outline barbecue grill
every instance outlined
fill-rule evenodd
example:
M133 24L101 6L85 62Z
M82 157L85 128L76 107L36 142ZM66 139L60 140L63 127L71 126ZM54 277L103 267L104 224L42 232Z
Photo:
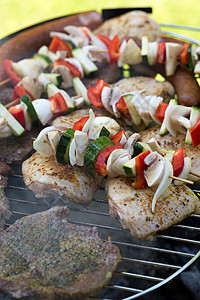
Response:
M32 191L28 190L24 184L21 169L22 161L11 165L16 174L9 176L6 192L13 215L6 225L8 226L14 223L17 219L37 212L46 210L55 205L67 205L71 212L68 218L69 222L79 225L92 226L97 226L101 238L105 240L110 236L113 242L121 249L122 260L112 278L105 288L90 299L134 299L145 295L168 283L195 262L200 255L200 215L192 214L178 225L171 226L169 229L157 234L153 241L142 241L131 237L129 231L121 229L119 223L114 219L109 216L109 210L104 187L100 188L96 193L88 209L86 209L82 206L73 202L66 203L66 200L52 192L51 198L37 199ZM200 197L200 184L195 184L192 188L195 193ZM0 294L0 299L13 299L7 297ZM31 298L25 298L30 300Z

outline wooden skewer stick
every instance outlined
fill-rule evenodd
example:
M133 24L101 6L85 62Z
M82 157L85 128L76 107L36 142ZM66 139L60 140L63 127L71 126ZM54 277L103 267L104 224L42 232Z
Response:
M200 175L195 173L195 172L190 171L190 174L200 178Z
M103 50L99 49L93 49L89 50L90 52L99 53L108 53L108 50L105 50L101 49Z
M176 180L178 180L188 184L194 184L194 182L192 181L177 177L173 176L169 176L169 178Z
M6 109L7 108L11 106L18 102L20 99L19 97L18 99L16 99L13 101L5 105Z
M9 78L6 79L0 82L0 86L1 86L11 81L11 79Z
M73 99L77 99L83 96L81 95L77 95L72 97Z

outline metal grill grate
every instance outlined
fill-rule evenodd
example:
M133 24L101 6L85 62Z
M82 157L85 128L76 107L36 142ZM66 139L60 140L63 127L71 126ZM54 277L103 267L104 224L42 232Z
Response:
M200 216L193 214L179 224L173 226L167 230L157 234L153 241L141 241L130 236L129 231L121 229L119 223L109 216L109 211L104 188L100 188L96 193L92 202L87 210L82 206L72 202L68 203L60 196L53 194L51 198L45 199L39 199L35 198L34 193L26 188L24 184L21 172L21 164L19 163L12 166L16 173L8 178L8 186L6 190L6 194L10 202L11 210L13 215L7 224L7 227L17 219L30 214L46 210L55 205L67 205L71 212L68 218L69 222L79 225L92 226L97 226L100 235L102 239L107 240L109 235L114 243L121 249L122 260L117 270L108 285L97 295L95 295L95 299L134 299L150 292L170 281L179 274L197 259L200 255L200 240L198 239L200 231ZM195 191L198 192L198 186Z

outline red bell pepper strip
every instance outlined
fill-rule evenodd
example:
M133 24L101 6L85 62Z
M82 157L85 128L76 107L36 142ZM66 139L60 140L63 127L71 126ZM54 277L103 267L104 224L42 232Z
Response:
M122 148L121 144L117 144L106 148L101 151L97 158L97 160L95 164L95 169L98 175L102 176L106 176L107 174L107 160L109 156L114 150L118 149L122 149Z
M99 38L108 48L111 42L111 39L108 37L99 33L97 36L97 38Z
M69 62L64 60L65 59L59 59L54 62L54 67L57 66L61 65L65 66L69 69L71 74L72 74L73 77L79 77L81 80L82 76L82 75L78 68L74 65Z
M159 43L158 46L157 61L158 63L163 64L165 62L166 54L166 46L165 42L161 42L163 43Z
M115 35L115 36L111 41L108 48L108 51L111 63L112 64L117 61L120 56L119 50L120 48L120 40L118 35Z
M61 50L62 52L62 50L67 52L67 57L72 57L71 49L62 39L57 36L54 36L54 37L51 42L49 46L49 50L55 52Z
M103 107L103 105L101 99L101 94L104 87L106 86L110 87L109 86L105 81L101 79L102 80L97 80L96 85L89 87L87 93L88 98L91 103L94 107Z
M5 70L8 76L11 80L14 85L15 85L21 81L22 79L21 77L16 74L12 67L12 65L13 61L11 60L4 60L4 64Z
M79 26L79 27L86 36L90 39L90 36L89 35L83 26ZM91 31L91 29L90 28L85 26L87 29Z
M27 133L26 128L26 124L25 120L24 111L22 107L18 108L15 106L13 106L9 108L9 111L13 116L22 126L25 130L23 134L24 135L28 134Z
M194 147L197 147L200 143L200 120L190 129L190 133L192 141Z
M173 175L177 177L178 176L179 176L184 166L185 149L183 148L179 148L174 154L172 158L173 174Z
M117 109L124 115L127 117L125 118L131 119L131 115L130 114L127 106L123 96L122 95L116 104Z
M134 182L131 184L136 188L142 189L144 188L148 185L147 184L146 180L144 176L144 171L146 167L145 163L144 162L144 158L145 160L146 156L150 154L150 151L148 150L144 152L135 157L136 171L136 178Z
M188 49L190 45L189 43L185 43L183 47L183 49L180 55L180 60L182 64L188 64Z
M112 141L113 142L116 144L119 144L123 135L123 133L126 137L125 130L123 130L118 132L113 136Z
M84 117L79 120L78 121L74 123L73 128L75 130L83 131L82 130L86 122L88 121L89 117L89 116L85 117Z
M49 98L50 102L50 106L53 113L55 114L59 113L60 114L65 112L68 111L68 107L64 98L60 92L57 93L53 96Z
M168 106L168 104L164 103L160 103L157 108L155 112L155 118L157 119L162 123L164 119L165 115L165 112Z
M13 101L25 95L26 93L31 101L34 99L29 95L31 94L28 94L24 86L22 85L17 86L17 84L14 88L12 101Z

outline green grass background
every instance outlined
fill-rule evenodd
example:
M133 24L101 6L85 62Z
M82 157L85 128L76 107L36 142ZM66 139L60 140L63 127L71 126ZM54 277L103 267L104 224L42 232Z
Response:
M102 8L136 7L153 7L153 12L152 16L157 22L183 24L196 26L200 26L200 0L183 0L179 1L175 0L145 0L141 1L133 0L107 0L96 1L92 0L0 0L0 38L4 37L7 35L25 27L42 21L72 13L95 9L100 12ZM200 40L200 32L182 31L175 30L176 32L180 32L196 38Z

